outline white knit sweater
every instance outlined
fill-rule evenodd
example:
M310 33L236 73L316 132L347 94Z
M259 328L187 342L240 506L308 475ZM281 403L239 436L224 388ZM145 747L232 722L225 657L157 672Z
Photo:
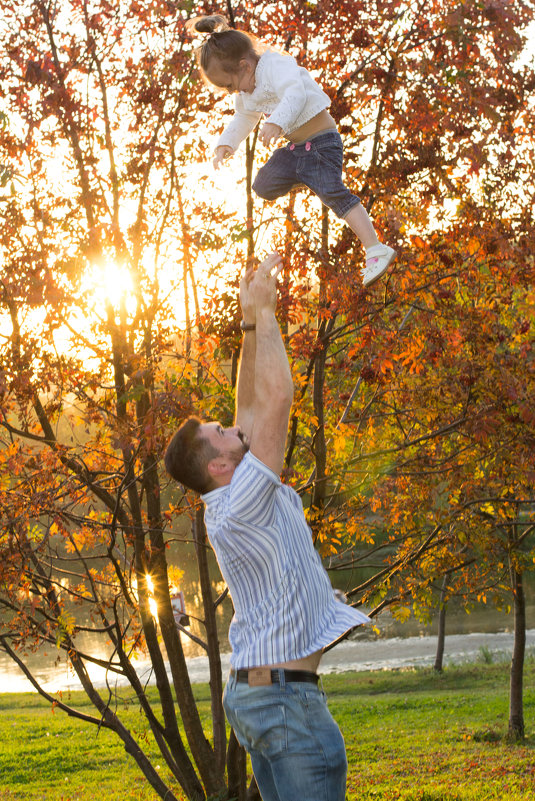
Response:
M235 96L235 114L221 135L216 146L228 145L235 150L254 128L263 114L267 116L266 122L273 123L280 126L284 134L288 134L300 127L330 105L330 99L311 76L305 68L299 66L293 57L269 50L262 54L257 64L255 75L255 87L252 93L240 92Z

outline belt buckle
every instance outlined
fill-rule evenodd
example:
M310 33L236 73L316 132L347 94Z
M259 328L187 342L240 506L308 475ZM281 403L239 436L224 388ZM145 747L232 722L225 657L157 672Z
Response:
M248 684L250 687L263 686L267 686L272 684L271 671L270 667L258 667L248 669Z

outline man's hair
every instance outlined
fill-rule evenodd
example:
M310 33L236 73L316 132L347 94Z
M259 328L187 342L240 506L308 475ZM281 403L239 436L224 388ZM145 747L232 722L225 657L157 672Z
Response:
M212 446L209 441L198 435L201 422L197 417L188 417L181 425L170 441L165 452L164 460L167 471L176 481L201 494L207 492L211 487L212 482L207 467L209 461L219 455L217 449Z

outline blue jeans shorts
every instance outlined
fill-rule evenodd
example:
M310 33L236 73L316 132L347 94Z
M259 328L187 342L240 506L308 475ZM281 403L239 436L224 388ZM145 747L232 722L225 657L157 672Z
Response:
M251 688L247 683L237 682L235 676L230 677L225 688L223 703L227 718L239 742L250 754L253 771L263 801L345 801L347 764L344 740L338 727L327 707L325 693L313 683L284 682L284 672L280 671L280 683Z
M360 203L360 199L349 191L342 181L343 153L342 140L337 130L330 130L312 137L309 141L298 144L290 143L277 149L258 173L252 187L258 196L266 200L274 200L285 195L295 186L303 184L312 190L339 218L343 218L352 207Z

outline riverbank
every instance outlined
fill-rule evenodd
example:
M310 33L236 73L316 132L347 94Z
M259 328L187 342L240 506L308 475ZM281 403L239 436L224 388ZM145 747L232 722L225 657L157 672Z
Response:
M322 675L351 671L398 669L414 667L430 667L434 665L437 643L437 636L373 637L364 626L354 637L339 644L322 657L319 671ZM510 661L512 653L513 635L512 631L479 632L449 634L446 638L444 658L445 667L479 661L484 654L491 661ZM49 656L48 663L44 658L32 660L31 654L28 659L43 688L49 692L71 692L81 689L80 683L62 654L60 662L57 651ZM0 663L0 692L21 692L32 691L33 687L20 670L9 658L5 657ZM88 664L87 668L95 687L102 689L112 682L114 687L126 687L126 680L110 674L100 667ZM209 680L208 659L204 656L186 658L190 678L193 683L203 683ZM134 664L141 682L151 684L155 681L150 660L137 659ZM535 628L526 632L526 652L535 654ZM221 657L223 676L228 675L230 664L230 653L223 653Z
M331 708L345 735L349 760L348 801L530 801L535 783L535 659L528 659L525 672L525 697L526 743L510 746L505 740L508 716L508 664L479 664L449 667L439 676L428 668L355 672L325 675L323 680ZM4 801L93 801L97 797L112 801L156 801L155 795L112 734L53 711L34 693L0 695L0 798ZM153 742L128 693L118 701L121 716L149 752ZM210 719L208 686L200 683L194 687L207 731ZM92 714L91 706L82 693L68 693L68 703ZM162 774L168 776L164 761L158 760Z

